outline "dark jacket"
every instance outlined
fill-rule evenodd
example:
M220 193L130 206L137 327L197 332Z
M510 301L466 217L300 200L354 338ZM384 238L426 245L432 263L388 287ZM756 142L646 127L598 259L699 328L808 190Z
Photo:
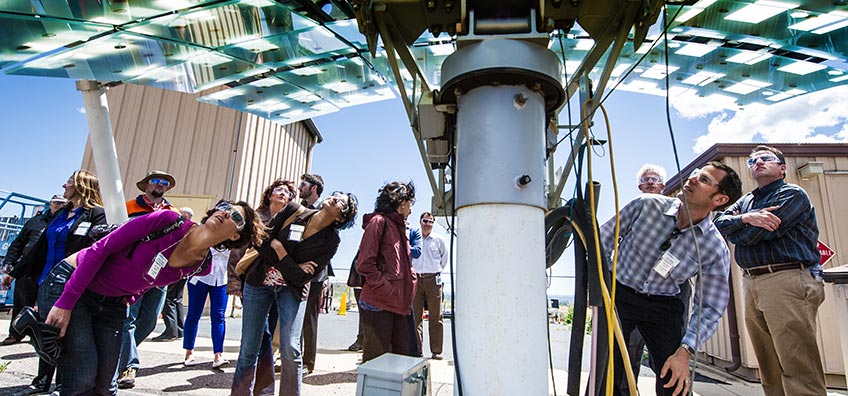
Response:
M92 245L96 241L89 236L89 232L95 225L106 224L105 210L101 207L95 207L85 210L77 217L69 230L65 245L65 254L68 256ZM40 276L44 268L48 249L46 235L42 232L31 250L17 262L10 275L16 278L23 276ZM76 235L77 228L84 222L89 224L89 231L84 235ZM68 212L64 209L55 214L54 219L58 216L66 216Z
M42 233L51 219L51 212L46 209L43 213L33 216L25 223L20 231L8 248L5 257L3 261L2 268L10 271L22 257L27 256L37 242Z
M285 279L287 285L296 297L305 300L309 290L308 286L313 276L302 271L297 264L313 261L317 264L316 273L324 269L337 251L340 240L337 229L332 225L328 226L300 242L289 241L290 225L282 229L283 224L301 205L291 201L286 207L276 214L269 224L270 231L269 236L258 249L260 256L247 272L245 281L254 286L262 286L267 268L272 266L281 272ZM319 211L315 210L306 210L295 218L292 224L306 226L310 218ZM282 260L278 260L276 252L270 245L272 238L280 241L288 253Z
M417 277L412 268L410 256L410 247L403 217L397 213L373 213L365 215L363 221L365 230L360 245L356 269L365 279L361 294L361 300L384 310L403 315L407 315L411 313L413 298L415 291Z

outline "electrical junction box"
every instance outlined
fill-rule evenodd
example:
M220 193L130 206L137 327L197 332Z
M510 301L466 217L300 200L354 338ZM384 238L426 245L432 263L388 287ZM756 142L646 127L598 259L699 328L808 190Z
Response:
M429 362L425 359L387 353L360 365L357 371L357 396L430 396Z

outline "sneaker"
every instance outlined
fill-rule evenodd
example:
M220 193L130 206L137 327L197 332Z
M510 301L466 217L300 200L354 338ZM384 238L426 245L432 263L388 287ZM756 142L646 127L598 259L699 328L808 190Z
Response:
M312 369L308 369L310 368L304 366L302 370L302 376L305 377L311 374L313 371Z
M213 368L220 368L229 364L228 360L224 359L219 360L215 361L214 361L212 365Z
M183 362L183 365L187 367L192 366L194 366L199 364L202 363L193 356L191 356Z
M434 354L436 353L432 354L431 359L436 360L442 360L443 358L441 354Z
M357 352L362 351L362 345L357 341L354 342L354 343L350 345L347 349L348 351Z
M118 389L129 389L134 387L136 374L137 369L133 368L129 368L123 371L120 376L118 380Z
M281 366L282 364L280 359L276 359L274 365L274 369L275 373L281 373Z

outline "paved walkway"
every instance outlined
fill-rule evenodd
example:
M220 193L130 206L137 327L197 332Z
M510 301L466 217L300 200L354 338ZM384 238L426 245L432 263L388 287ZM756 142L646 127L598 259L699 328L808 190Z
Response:
M183 368L182 362L184 355L181 341L165 342L144 342L139 348L143 368L139 371L135 388L131 390L120 390L119 395L228 395L238 353L241 319L228 318L224 357L232 363L221 370L211 369L212 352L208 316L200 322L200 334L196 343L195 354L208 363ZM354 395L356 390L356 371L360 357L359 353L348 352L346 348L354 338L357 324L357 314L354 310L344 317L334 314L320 315L319 348L315 371L304 379L303 396ZM0 347L0 364L10 362L5 371L0 374L0 395L7 395L21 389L30 383L36 370L37 359L30 344L18 344L11 346ZM721 378L705 371L706 376L695 382L695 395L762 395L759 385L731 378ZM428 360L431 366L431 384L433 396L453 396L453 360L449 350L450 331L446 328L445 361ZM568 348L568 331L565 327L552 325L551 332L557 394L564 395L567 375L564 369ZM640 394L653 395L654 378L649 369L643 367L639 382ZM0 313L0 337L5 338L10 319L8 313ZM151 336L159 335L164 327L161 323ZM588 367L588 358L584 358L584 369ZM586 383L586 372L582 382Z

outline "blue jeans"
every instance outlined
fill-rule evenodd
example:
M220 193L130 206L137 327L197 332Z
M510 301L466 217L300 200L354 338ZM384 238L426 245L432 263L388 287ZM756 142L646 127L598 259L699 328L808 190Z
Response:
M288 287L252 286L245 282L243 293L243 319L241 345L233 382L232 395L240 395L249 396L253 394L257 363L264 333L267 327L267 318L272 304L276 304L279 318L280 332L280 347L282 364L279 395L300 395L302 380L302 355L300 347L300 341L306 302L294 295Z
M38 309L39 317L43 320L45 320L49 312L60 297L64 290L65 285L75 269L75 268L63 260L53 267L38 290L36 302ZM34 386L37 383L49 385L53 378L55 368L45 361L39 358L38 371L37 377L33 381ZM61 385L61 380L60 375L56 375L56 381L57 385Z
M222 285L217 287L208 285L200 281L193 283L188 281L188 295L189 301L188 310L184 324L184 330L183 348L187 350L193 350L198 330L198 324L208 295L210 302L211 336L213 344L213 353L219 353L223 352L223 343L225 335L225 314L228 298L226 291L226 285Z
M122 329L127 316L128 308L122 297L106 297L86 290L80 298L73 309L64 340L63 357L59 365L62 381L61 395L117 395L116 371L121 347Z
M146 339L155 328L160 313L164 305L166 293L165 288L161 287L154 287L146 292L131 306L122 330L125 335L123 339L121 347L120 360L118 366L118 374L123 371L129 368L133 368L137 370L140 366L138 355L137 346Z

